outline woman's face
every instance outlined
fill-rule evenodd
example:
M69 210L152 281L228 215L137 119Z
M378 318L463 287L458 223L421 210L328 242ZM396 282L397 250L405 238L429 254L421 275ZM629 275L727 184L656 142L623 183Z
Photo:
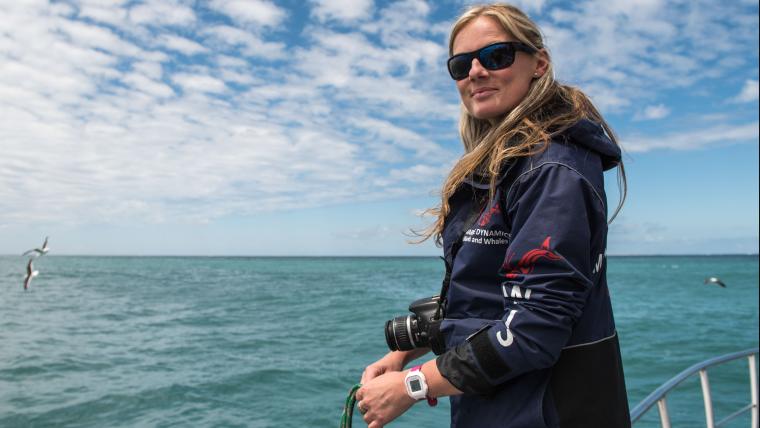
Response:
M518 50L513 65L499 70L488 70L481 65L477 58L473 59L469 76L456 82L461 99L468 112L475 118L492 121L505 115L521 102L526 95L533 79L541 76L546 70L548 63L544 50L532 55ZM468 53L497 42L515 41L494 18L482 16L475 19L461 29L455 38L453 45L453 54Z

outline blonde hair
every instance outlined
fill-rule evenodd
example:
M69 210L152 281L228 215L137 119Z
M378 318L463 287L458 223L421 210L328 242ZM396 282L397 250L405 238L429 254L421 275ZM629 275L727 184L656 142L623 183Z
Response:
M612 141L619 146L616 136L589 98L578 89L555 81L553 67L538 27L529 17L516 7L505 4L492 4L471 7L454 23L449 40L449 54L453 55L453 44L460 31L475 19L482 16L490 17L500 24L505 31L515 39L532 47L538 51L545 50L548 64L543 75L533 80L526 96L498 122L492 123L487 120L474 118L462 105L459 128L465 152L452 169L442 187L440 205L425 212L436 217L436 221L424 231L416 233L424 241L432 236L440 246L445 217L451 212L448 200L463 181L477 172L488 176L490 181L489 197L493 198L499 174L505 162L512 158L529 156L545 150L552 136L560 133L582 119L589 119L601 125ZM622 160L618 167L618 186L621 192L619 204L612 217L613 220L622 207L627 187Z

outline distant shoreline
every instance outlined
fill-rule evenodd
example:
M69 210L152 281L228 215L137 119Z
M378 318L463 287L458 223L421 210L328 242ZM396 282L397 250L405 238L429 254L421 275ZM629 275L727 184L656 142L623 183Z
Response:
M385 258L389 259L408 258L416 258L420 259L429 258L439 258L439 255L368 255L364 256L328 255L169 255L161 255L105 254L101 255L93 254L48 254L43 257L110 257L117 258L121 257L126 258L252 258L271 259L298 258L302 259L307 258L313 259L326 258L365 259L372 259ZM608 255L608 258L667 258L690 257L752 257L756 258L760 255L757 253L729 253L727 254L641 254L619 255ZM2 254L0 257L24 257L20 255L8 254Z

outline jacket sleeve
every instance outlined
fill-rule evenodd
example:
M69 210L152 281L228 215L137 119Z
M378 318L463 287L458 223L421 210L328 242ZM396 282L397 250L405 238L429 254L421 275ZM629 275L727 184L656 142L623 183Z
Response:
M574 169L559 163L546 163L520 176L506 195L506 212L512 236L500 273L504 298L504 315L472 335L463 343L438 357L437 365L442 375L463 392L485 394L492 392L501 384L523 373L553 366L570 337L574 324L581 316L588 293L597 281L599 273L594 272L593 255L603 251L606 226L606 210L603 199L586 179Z

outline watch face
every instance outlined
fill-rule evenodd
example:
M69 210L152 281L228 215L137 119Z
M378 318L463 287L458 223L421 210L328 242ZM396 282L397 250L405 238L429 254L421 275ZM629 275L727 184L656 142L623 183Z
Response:
M419 380L420 379L414 379L410 380L410 387L412 391L413 392L417 392L422 390L421 384Z

